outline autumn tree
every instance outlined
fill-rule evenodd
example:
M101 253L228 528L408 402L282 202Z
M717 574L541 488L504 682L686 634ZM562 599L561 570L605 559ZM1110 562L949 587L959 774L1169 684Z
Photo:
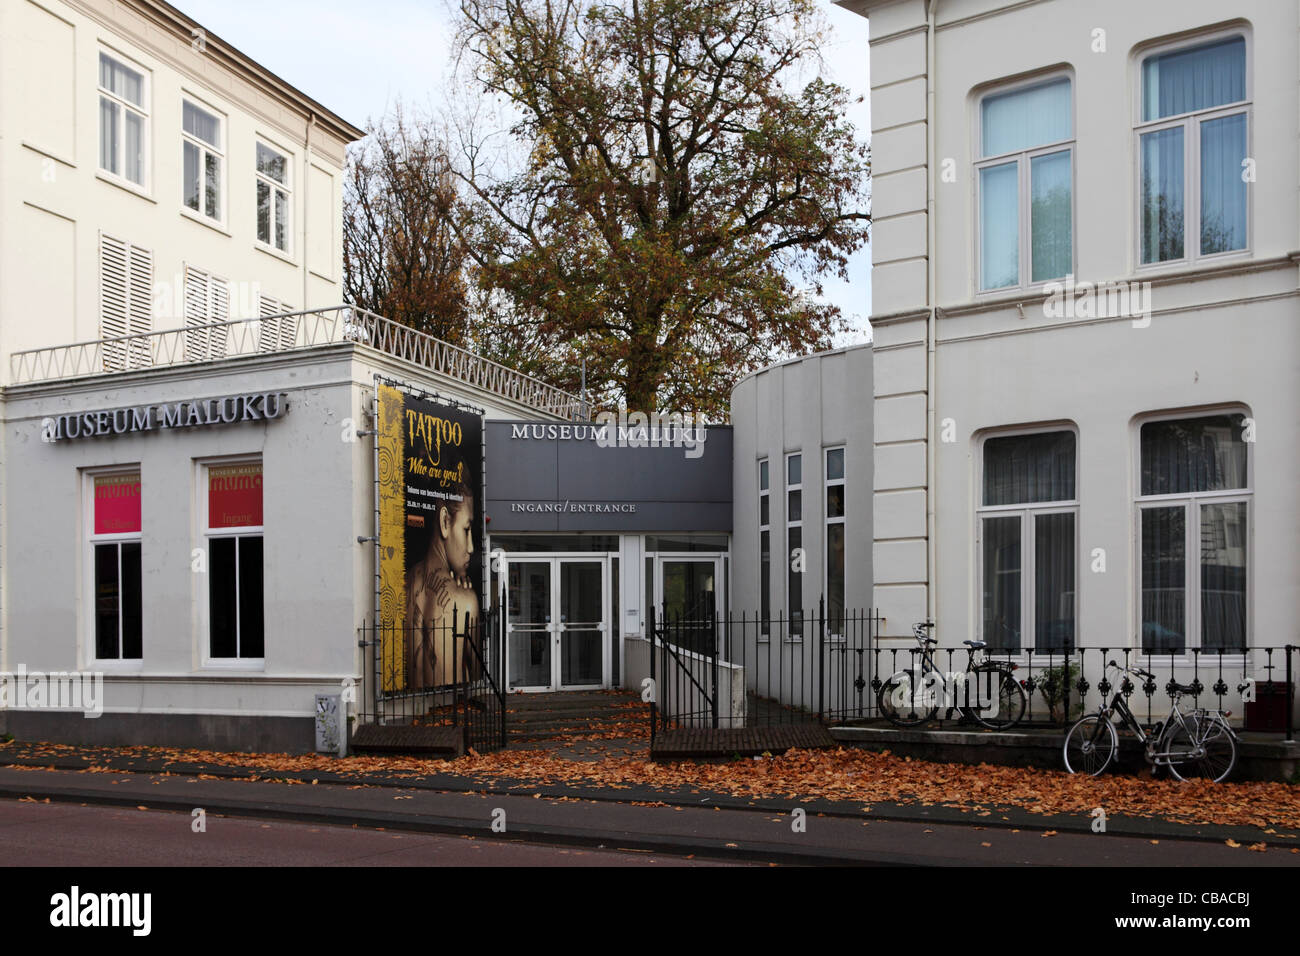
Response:
M585 355L595 397L639 410L724 411L735 378L781 355L824 347L845 324L835 307L817 300L825 275L846 276L847 258L867 241L869 157L845 114L850 94L817 74L825 27L814 0L460 0L459 56L480 87L509 113L513 163L506 170L485 161L482 139L466 138L456 167L477 206L469 246L479 287L508 301L498 340L514 335L533 343L520 358L573 367Z
M466 342L469 295L463 229L458 220L467 212L460 198L460 182L452 173L446 145L434 121L424 116L408 116L399 104L383 121L369 125L367 138L350 152L344 191L344 288L348 302L459 345Z

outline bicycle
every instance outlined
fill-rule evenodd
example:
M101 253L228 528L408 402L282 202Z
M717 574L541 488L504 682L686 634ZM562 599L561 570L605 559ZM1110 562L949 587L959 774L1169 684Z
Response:
M1172 681L1166 686L1172 701L1169 717L1155 724L1150 734L1146 733L1125 700L1125 692L1133 689L1130 674L1152 683L1156 676L1143 669L1119 664L1112 660L1106 667L1120 670L1124 676L1109 705L1103 704L1096 713L1084 716L1072 726L1066 736L1063 753L1067 771L1097 776L1116 761L1119 741L1113 718L1116 714L1143 745L1145 759L1155 775L1159 767L1167 767L1176 780L1207 779L1217 783L1225 780L1235 767L1238 738L1221 712L1200 708L1185 714L1178 708L1182 695L1196 695L1201 688ZM1147 688L1154 691L1154 682Z
M997 730L1013 727L1022 720L1027 706L1027 694L1023 686L1012 674L1018 665L990 659L983 653L987 646L985 641L965 640L970 652L964 674L965 704L951 703L944 714L949 718L955 710L984 727ZM916 726L936 717L939 709L937 698L946 682L942 673L934 664L934 646L939 642L927 632L934 627L933 621L914 624L913 631L921 653L920 674L914 668L897 672L882 684L877 693L877 702L880 713L897 726ZM976 687L976 702L970 703L971 683ZM986 681L990 684L987 696L980 693ZM993 682L997 683L997 695L995 700L992 691Z

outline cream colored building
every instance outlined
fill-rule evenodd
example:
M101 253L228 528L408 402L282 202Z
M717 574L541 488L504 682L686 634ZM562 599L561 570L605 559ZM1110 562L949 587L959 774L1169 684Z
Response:
M378 644L363 649L360 629L377 615L375 393L380 380L396 382L502 419L564 420L579 398L389 320L341 304L344 149L363 133L158 0L4 0L0 5L0 296L0 730L24 740L205 745L240 749L311 750L320 694L336 699L357 718L366 705ZM94 699L42 696L44 687L96 689ZM227 516L221 504L231 492L244 497Z
M342 181L346 145L363 133L213 35L168 4L151 0L8 0L0 8L0 382L13 381L10 357L15 351L341 303L342 299ZM142 360L122 347L99 356L108 369Z
M874 593L890 636L907 637L912 622L932 618L945 645L980 636L1006 651L1050 653L1066 644L1153 653L1189 669L1199 651L1203 678L1223 650L1229 705L1242 676L1265 677L1263 651L1242 659L1241 650L1294 644L1300 611L1300 240L1299 9L1294 2L1123 2L1119 0L841 0L841 5L869 18L874 172Z

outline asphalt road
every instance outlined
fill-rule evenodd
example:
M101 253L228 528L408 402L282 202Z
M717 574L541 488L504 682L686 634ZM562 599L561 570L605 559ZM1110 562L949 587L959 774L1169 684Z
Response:
M659 867L728 865L706 860L595 848L570 848L505 840L298 823L290 821L211 816L205 818L205 832L195 833L190 813L68 804L0 800L0 837L7 866L114 867L149 866L466 867Z
M562 860L555 848L637 852L632 858L644 862L648 854L766 863L822 864L1111 866L1142 867L1300 866L1300 856L1279 840L1259 853L1213 841L1164 836L1158 839L1089 832L1054 832L1046 827L912 822L816 814L794 804L786 811L671 806L508 794L446 792L374 786L316 785L200 778L162 774L98 773L0 768L0 806L8 813L17 807L52 813L66 810L69 832L92 816L77 816L82 804L116 804L127 817L159 821L140 835L158 846L147 862L188 864L218 824L223 828L241 820L235 834L265 835L265 844L247 844L259 857L237 862L302 863L320 840L293 837L331 824L372 831L369 853L424 835L429 852L453 853L444 837L449 837L466 859L492 852L536 853L533 862ZM64 843L61 826L37 824L36 817L7 817L0 834L13 862L21 862L24 845L39 863L42 848ZM88 843L79 849L70 837L66 853L88 853L80 862L126 863L109 845L117 838L105 829L96 836L87 822ZM191 834L188 819L195 807L207 813L208 834ZM149 813L135 808L176 811L183 815ZM492 832L494 820L505 826L505 833ZM339 845L340 861L350 851Z

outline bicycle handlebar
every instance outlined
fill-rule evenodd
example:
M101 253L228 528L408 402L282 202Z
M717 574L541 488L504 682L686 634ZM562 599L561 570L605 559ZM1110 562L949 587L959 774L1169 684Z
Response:
M1144 678L1155 679L1155 675L1150 672L1138 667L1129 665L1122 665L1111 659L1109 666L1114 667L1121 670Z

